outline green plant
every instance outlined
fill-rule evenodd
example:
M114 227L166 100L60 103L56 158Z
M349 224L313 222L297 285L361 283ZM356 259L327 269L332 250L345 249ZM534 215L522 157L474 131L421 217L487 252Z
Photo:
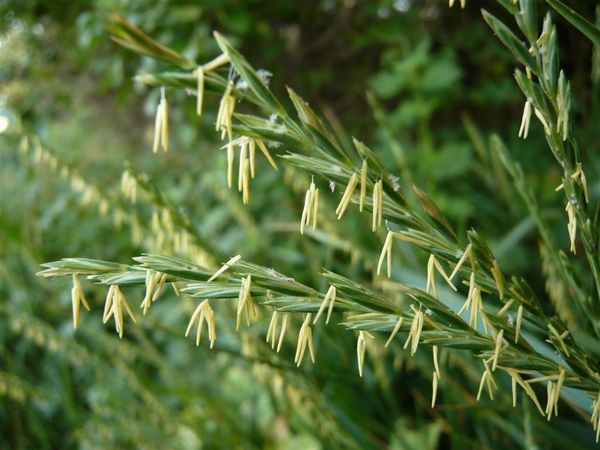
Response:
M325 194L329 182L346 187L336 211L339 220L352 202L372 213L369 221L359 226L371 228L384 246L377 264L371 263L378 274L386 261L389 277L400 242L413 245L428 254L426 288L370 282L364 273L360 282L336 272L324 271L320 289L292 279L269 268L234 258L215 279L212 274L225 259L199 235L194 248L173 244L173 251L201 257L199 263L173 256L143 255L130 265L72 258L46 264L42 276L82 276L109 287L104 319L114 318L118 334L123 335L124 311L132 313L118 286L146 285L144 313L167 281L186 294L204 299L189 325L199 318L198 336L205 318L214 343L215 317L209 299L238 299L236 319L249 321L254 313L253 301L265 304L277 311L267 335L274 346L279 315L285 323L303 313L295 361L300 364L307 348L312 357L312 325L326 309L344 313L345 328L358 331L357 357L360 373L369 336L388 331L387 344L398 334L414 355L420 343L431 346L434 357L433 400L441 375L437 358L440 347L467 349L484 362L478 397L484 387L492 398L497 385L497 369L509 375L515 393L519 385L548 419L557 412L559 396L580 401L562 387L572 387L596 398L600 389L594 353L583 338L576 340L566 317L574 318L578 333L597 335L598 270L596 222L588 212L589 195L580 155L573 135L570 90L565 75L558 71L556 32L548 15L538 38L535 3L523 1L518 7L509 2L501 2L517 19L517 24L527 39L530 50L500 21L486 12L483 17L527 71L516 71L517 82L527 98L521 132L526 136L532 114L543 124L547 142L564 173L562 185L566 195L571 250L575 252L578 235L594 282L592 287L568 259L546 225L520 169L497 137L492 147L514 181L538 227L545 255L545 270L552 275L553 285L577 299L573 307L554 296L556 316L523 278L506 276L484 239L474 230L458 233L424 192L390 173L374 152L357 140L350 147L291 89L288 94L299 118L294 119L269 89L263 77L219 34L215 38L233 70L228 78L211 63L204 68L161 46L120 18L113 19L112 32L122 44L160 59L168 59L182 71L140 75L139 80L151 86L214 92L222 96L216 127L227 137L228 185L233 185L233 147L240 147L238 187L248 204L256 150L281 156L284 165L315 177L307 189L301 221L308 234L318 240L317 222L336 228ZM168 239L181 243L197 233L185 218L168 208L163 223L152 230L157 234L164 228ZM123 184L130 199L138 185L151 194L154 203L161 203L151 184L131 168ZM162 100L158 112L157 140L167 150L166 103ZM454 292L459 290L464 301L462 308L445 299L453 296L436 285L436 276L440 274ZM76 281L73 293L73 308L76 326L82 295ZM546 382L547 398L545 409L534 386ZM254 105L261 115L233 113L244 105ZM599 421L596 401L592 417L596 429ZM388 230L385 239L380 234L384 217ZM459 316L462 309L470 311L468 321ZM112 203L104 207L114 212Z

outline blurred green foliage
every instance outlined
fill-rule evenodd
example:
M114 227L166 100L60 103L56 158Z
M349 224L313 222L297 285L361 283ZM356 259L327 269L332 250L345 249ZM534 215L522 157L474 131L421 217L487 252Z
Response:
M172 140L169 154L151 154L152 122L159 91L142 88L130 79L137 73L164 69L161 62L131 54L111 42L105 30L107 13L122 13L151 36L194 60L206 61L218 52L210 33L216 29L228 35L251 61L273 73L272 89L281 94L289 84L326 116L346 143L352 135L369 142L403 184L418 184L459 228L474 227L492 243L503 270L527 277L537 292L544 293L536 228L490 148L489 133L498 133L522 165L546 219L568 248L560 194L553 192L561 177L545 145L541 125L534 125L527 142L516 138L523 102L512 76L513 59L487 28L474 1L464 10L448 9L445 2L423 0L367 1L352 0L152 2L145 0L50 1L20 0L0 2L0 112L17 125L39 136L67 166L75 167L116 205L125 161L142 170L224 255L234 254L296 276L299 281L322 288L321 264L349 277L368 279L382 244L375 235L355 236L363 219L346 216L339 226L312 240L297 239L297 225L306 178L288 169L280 176L261 166L249 208L243 209L238 194L224 188L224 156L213 127L218 99L209 96L202 121L196 121L193 102L181 91L170 96ZM263 339L267 318L242 337L220 322L220 344L215 351L193 347L181 334L194 304L186 298L157 304L153 315L123 341L88 317L75 335L70 322L69 285L35 278L41 262L78 255L117 261L150 249L130 238L131 225L120 225L75 191L58 172L18 151L19 140L9 134L0 138L0 448L263 448L308 449L349 448L431 449L436 448L587 448L594 439L578 405L567 405L550 427L524 402L513 417L507 402L474 401L479 375L472 356L442 353L449 366L434 410L429 408L431 357L419 353L412 360L398 352L372 352L362 380L355 372L354 338L343 332L317 333L317 366L298 369L290 363L295 343L291 339L280 358L258 342ZM600 166L597 149L600 138L600 54L575 30L558 20L562 62L572 81L580 142L584 144L588 180L596 180ZM424 284L422 255L402 246L406 266L397 278ZM142 223L151 221L151 207L142 203L127 207ZM594 17L593 2L569 2L586 17ZM88 297L97 308L104 294L98 287L90 287ZM592 197L600 196L600 183L590 184ZM490 4L491 10L502 17L502 8Z

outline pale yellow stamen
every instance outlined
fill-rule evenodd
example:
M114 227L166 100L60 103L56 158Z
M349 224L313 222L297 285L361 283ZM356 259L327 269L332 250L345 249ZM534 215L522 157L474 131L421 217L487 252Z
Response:
M437 375L438 379L441 378L441 372L439 367L438 358L439 349L438 346L432 346L433 360L435 371Z
M452 282L450 277L448 277L448 276L443 268L434 256L433 261L433 263L436 269L440 274L449 286L455 291L457 291L457 289Z
M565 209L568 215L568 222L567 226L570 242L570 251L574 254L576 254L576 247L575 243L576 239L577 223L574 206L571 201L568 201Z
M202 115L203 100L204 92L204 70L202 67L198 67L195 71L195 74L197 78L197 93L196 112L198 116Z
M212 71L213 70L229 62L229 58L227 54L222 54L217 57L207 63L206 63L202 65L202 69L206 72Z
M154 292L156 285L160 278L160 274L147 269L145 282L146 290L144 298L140 306L143 310L143 315L146 315L151 305L152 300L152 296Z
M501 299L503 299L504 295L504 279L497 261L495 260L494 260L491 271L498 291L499 297Z
M411 324L409 334L403 348L407 349L410 342L411 345L411 355L415 354L417 350L424 321L423 312L420 310L414 310L415 314Z
M592 407L593 409L591 417L591 421L593 426L593 429L596 430L596 442L598 442L600 435L600 392L599 392L596 399L593 403Z
M470 255L472 246L470 242L463 252L460 258L451 274L447 277L451 280L458 274L458 272L464 263Z
M243 188L244 174L244 170L245 164L247 157L247 141L243 140L240 144L239 170L238 171L238 191L241 192Z
M502 317L508 310L512 305L514 303L514 299L510 299L497 313L497 317Z
M83 303L84 308L90 311L90 307L86 299L77 274L75 273L72 275L73 285L71 292L72 305L73 319L73 328L76 329L78 328L80 321L80 307Z
M313 345L312 338L312 330L310 324L311 315L309 312L306 316L299 333L296 353L294 361L299 367L303 359L306 348L308 346L312 362L315 363L315 358Z
M438 373L439 372L434 371L432 375L432 396L431 407L434 408L435 406L436 401L437 397L438 384L440 377Z
M380 212L382 207L382 197L381 180L374 184L373 188L372 197L372 204L373 208L372 215L373 213L372 220L372 230L374 233L381 222L380 216Z
M306 225L310 225L312 220L312 226L314 230L316 228L317 218L318 212L316 206L318 207L318 190L313 182L311 182L310 186L306 193L304 207L301 219L300 228L301 234L305 233L304 232L304 228Z
M280 349L281 349L287 326L288 320L288 314L284 314L280 333L276 351L279 353Z
M437 297L437 290L435 282L435 278L434 269L437 270L451 288L456 292L457 289L452 282L441 265L437 260L433 254L431 254L428 261L427 270L427 284L426 291L436 297Z
M241 260L241 255L237 255L233 257L228 261L208 279L208 282L211 282L221 275L227 270L240 260Z
M124 330L123 309L124 308L135 324L137 323L136 319L126 299L120 290L119 285L111 285L109 288L108 294L106 299L105 308L103 316L103 323L105 323L112 317L114 317L116 330L120 338L122 338Z
M491 372L487 361L483 360L483 362L485 369L482 375L478 391L477 397L477 401L481 400L480 399L481 395L484 385L484 383L487 388L488 394L490 399L492 400L494 399L493 392L494 389L497 389L497 385L494 380L492 372Z
M340 202L335 211L338 216L338 221L342 217L346 209L349 204L350 200L358 182L357 179L357 174L352 175Z
M552 324L548 324L548 327L551 333L559 342L561 348L567 357L571 357L567 347L565 341L564 343L564 339L568 334L568 330L567 332L560 335L559 335L557 331Z
M161 113L162 116L161 121L161 135L160 140L161 146L164 152L168 152L168 140L169 136L168 117L168 104L166 98L164 86L161 90L161 98L160 105L162 106Z
M577 163L576 168L576 169L571 176L571 178L575 180L579 179L579 180L581 184L584 195L585 201L588 205L589 203L589 196L586 177L585 178L585 173L583 171L581 163Z
M523 306L521 305L520 304L517 310L517 314L515 324L515 339L514 341L517 345L519 337L522 322L523 312Z
M459 314L466 310L470 310L469 323L472 327L477 328L479 312L483 310L480 288L476 285L475 278L475 274L473 271L470 276L469 286L469 290L466 301L461 308L458 313ZM488 327L487 326L484 321L484 328Z
M537 396L534 391L528 383L524 382L519 374L516 370L512 369L505 369L518 384L524 389L527 394L532 400L542 415L544 415L544 412L538 400ZM516 392L515 394L515 400L516 398Z
M236 322L236 331L239 330L241 323L242 317L242 313L244 313L246 321L247 326L251 325L250 324L250 311L253 310L252 302L251 297L251 275L249 275L245 278L242 278L240 288L238 299L237 313Z
M105 305L103 315L103 323L105 323L109 320L112 315L112 304L113 304L115 285L110 285L109 288L105 302Z
M242 187L242 194L243 204L248 204L250 200L250 161L246 159L244 163L243 173L242 182L243 180Z
M547 402L545 410L545 413L547 417L548 422L549 421L552 415L554 405L555 389L555 384L551 381L547 383Z
M560 367L559 372L559 376L554 393L554 397L553 401L554 407L553 407L556 417L558 414L558 404L560 397L561 390L565 380L566 374L566 370L562 367Z
M336 287L333 285L331 285L328 290L313 322L315 325L323 313L326 307L328 306L328 311L326 319L326 324L328 324L333 308L336 296Z
M400 329L402 325L403 321L403 317L401 316L400 316L389 337L385 344L384 348L387 348L392 341L393 339Z
M541 111L540 111L536 108L534 108L534 112L536 116L539 120L543 126L544 130L547 135L551 135L551 130L550 126L544 117Z
M158 280L158 285L152 297L152 302L155 302L158 298L160 294L161 293L166 281L167 275L168 274L164 273L160 276L159 282Z
M391 276L391 271L392 267L391 263L392 255L392 251L393 237L394 233L392 231L388 231L384 245L378 261L377 270L377 275L380 275L381 269L384 259L387 255L387 275L389 279Z
M278 312L274 310L267 332L266 339L266 343L267 343L271 342L271 348L274 349L276 344L276 339L278 319Z
M206 321L209 335L210 347L212 349L216 340L216 324L214 312L210 306L208 299L205 299L195 310L191 318L185 333L186 338L193 327L193 326L196 321L198 322L196 336L196 346L199 346L203 329L204 321Z
M367 190L367 170L368 172L367 160L363 160L361 170L360 187L359 210L361 212L363 211L364 203L366 198Z
M164 86L161 89L161 97L157 109L155 123L153 147L153 152L156 153L160 145L165 153L168 149L168 105L166 99Z
M524 139L528 138L529 129L531 118L532 109L531 102L527 100L524 107L522 119L520 127L518 134L518 137L522 137Z
M366 349L366 337L373 338L373 337L370 333L361 330L358 337L357 344L357 361L359 373L359 376L362 377L365 353Z
M317 225L318 219L319 194L319 190L317 188L314 193L313 203L312 214L312 229L315 230Z
M512 404L513 408L516 407L517 399L517 381L515 377L511 375L511 379L512 397Z
M381 179L378 184L378 197L377 220L377 226L381 226L382 222L383 202L383 183Z
M232 118L235 107L235 98L231 94L233 87L233 82L229 81L226 89L220 102L216 124L216 130L221 132L221 140L227 135L230 142L232 139Z
M264 143L260 140L256 140L256 143L261 151L268 161L273 168L277 171L278 169L276 162L273 159Z
M494 353L492 361L492 371L495 371L496 369L499 355L502 348L503 340L503 331L505 330L500 330L500 332L496 335L495 342L495 346Z
M435 256L431 253L428 260L427 269L426 292L431 294L435 297L437 297L437 290L435 282L435 276L434 272L435 262Z

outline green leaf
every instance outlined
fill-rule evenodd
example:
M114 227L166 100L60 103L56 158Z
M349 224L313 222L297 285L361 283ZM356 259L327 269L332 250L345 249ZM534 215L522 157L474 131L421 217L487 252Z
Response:
M86 258L65 258L58 261L50 262L42 264L45 269L37 273L38 276L50 278L57 277L66 276L74 274L86 275L104 273L122 272L127 270L129 266L108 261L88 259Z
M586 19L582 16L559 0L547 0L545 1L556 10L559 14L580 31L597 46L600 46L600 29Z
M345 297L355 302L373 310L383 312L399 313L401 310L399 306L389 299L380 293L372 290L361 284L353 281L338 274L326 270L323 274L328 281L335 286L338 291L343 293Z
M501 21L491 14L484 10L482 12L484 19L502 42L521 63L530 68L533 73L538 74L539 71L535 62L525 46L509 28Z
M326 134L326 130L324 128L322 123L315 112L310 107L307 102L300 97L288 86L287 89L290 98L297 112L300 119L305 125L309 125L316 129L322 134Z
M239 75L247 82L249 87L260 100L272 111L282 115L285 114L285 110L269 89L263 80L241 54L219 33L215 31L214 35L217 42L222 51L229 57L231 63Z
M537 6L538 0L519 0L520 7L520 11L515 14L515 17L520 28L529 40L530 42L534 42L538 38L537 25Z
M449 233L453 238L458 239L452 227L448 221L439 209L431 199L420 189L417 186L413 185L413 189L419 201L429 216L444 227Z
M472 332L462 331L423 331L421 336L423 343L427 344L451 348L464 349L475 351L483 351L493 349L493 342L489 339L478 336Z
M147 35L141 30L121 16L112 13L109 17L110 24L106 26L107 30L112 34L111 39L117 43L136 52L167 61L188 69L194 68L196 64L187 58L171 49L159 43Z

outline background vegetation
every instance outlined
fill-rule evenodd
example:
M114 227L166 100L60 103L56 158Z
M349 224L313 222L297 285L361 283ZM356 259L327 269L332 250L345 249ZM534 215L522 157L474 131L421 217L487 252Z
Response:
M121 262L145 252L174 253L174 242L147 243L155 204L188 214L196 232L207 239L221 255L236 255L293 277L323 291L322 268L331 269L353 280L370 281L383 241L369 231L362 217L350 214L307 239L297 234L307 176L289 167L276 174L263 165L252 187L252 203L244 208L239 194L226 188L224 153L214 126L219 97L207 96L203 118L195 116L195 102L181 89L169 93L171 136L169 153L154 155L151 150L155 109L160 93L131 80L137 73L163 70L165 64L132 53L112 43L105 28L109 12L123 15L157 40L197 61L207 61L219 53L211 30L225 34L255 66L273 73L270 87L281 98L288 84L326 118L346 145L352 135L369 144L388 168L426 191L457 230L474 228L488 241L503 270L526 278L548 311L570 311L551 301L553 274L542 261L537 225L492 148L490 135L496 133L523 168L525 180L540 206L540 214L565 253L569 247L561 193L554 190L563 176L546 145L542 125L533 121L527 141L517 138L524 100L513 78L514 58L493 35L474 0L464 10L436 1L278 1L173 2L101 1L6 1L0 3L0 113L41 139L57 158L55 165L19 149L19 135L0 134L0 446L4 448L379 448L402 449L459 448L592 448L595 435L587 423L592 399L561 402L561 414L549 424L525 398L512 412L509 380L503 380L496 399L476 401L481 362L466 351L441 352L445 372L435 409L430 408L432 355L424 350L412 358L399 349L370 348L362 379L356 370L355 336L335 325L315 334L317 364L293 365L297 325L278 356L263 342L268 323L266 309L257 323L241 334L219 322L219 341L213 351L182 338L195 303L166 291L139 327L129 327L122 341L93 314L83 316L80 330L72 332L69 281L51 283L35 276L41 263L75 255ZM600 53L580 32L555 14L562 64L571 82L574 116L592 199L599 197ZM426 255L404 247L393 275L394 281L425 286ZM134 205L124 201L120 192L121 173L128 164L147 175L151 189ZM71 167L104 202L94 200L60 171ZM583 0L569 3L586 18L595 18L595 3ZM99 309L106 290L86 283L87 298ZM499 5L484 5L503 20L510 17ZM584 251L578 251L574 266L583 272ZM129 298L143 298L142 289L132 289Z

